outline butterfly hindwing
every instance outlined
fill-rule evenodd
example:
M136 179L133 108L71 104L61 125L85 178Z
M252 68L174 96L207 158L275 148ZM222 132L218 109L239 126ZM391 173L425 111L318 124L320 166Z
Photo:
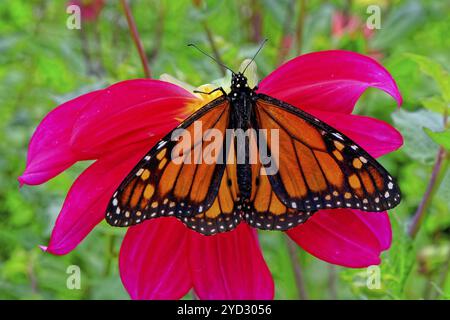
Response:
M254 158L256 163L252 164L252 191L251 196L247 205L248 207L244 214L245 221L254 228L265 230L275 230L284 231L294 227L305 222L314 212L313 210L301 211L291 208L281 202L269 180L268 170L262 165L261 160L262 155L261 151L265 146L261 145L262 140L265 145L265 139L260 139L261 132L254 130L254 135L250 134L250 145L258 148L250 148L250 153L257 154Z
M398 187L393 179L379 163L359 146L344 135L311 115L293 106L260 93L256 105L256 117L260 128L268 129L269 136L271 129L277 129L279 133L279 153L278 173L267 176L275 192L283 204L287 207L306 212L329 208L352 208L367 211L384 211L397 205L400 200L400 193ZM273 149L268 138L268 147Z
M235 228L242 220L242 208L239 187L238 188L236 163L234 158L234 142L230 139L230 145L227 146L227 156L226 163L223 167L223 173L221 176L220 183L212 205L205 211L189 218L185 217L182 221L189 227L205 235L212 235L217 233L229 231Z

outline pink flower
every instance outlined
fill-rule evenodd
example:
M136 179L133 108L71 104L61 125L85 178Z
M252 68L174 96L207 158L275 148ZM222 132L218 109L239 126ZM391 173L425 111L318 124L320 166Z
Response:
M184 89L166 82L146 79L120 82L105 89L89 93L65 103L49 113L37 128L30 142L26 170L18 180L23 184L40 184L54 177L78 161L92 158L97 160L77 178L69 192L52 232L47 251L54 254L65 254L73 250L104 217L104 212L111 195L139 159L166 133L204 102ZM274 295L274 283L259 246L256 230L243 223L233 231L207 237L190 230L174 217L149 220L128 229L121 248L119 266L123 284L133 299L179 299L193 288L200 299L272 299ZM356 101L368 87L378 88L388 93L400 104L402 99L394 81L386 69L372 59L352 52L340 51L325 51L300 56L282 65L260 83L258 91L295 105L323 120L349 136L374 156L381 156L402 146L402 137L392 126L379 120L351 114ZM312 216L308 222L285 233L310 254L328 262L349 267L363 267L380 263L380 253L389 248L391 241L391 229L387 213L370 213L347 209L321 211Z
M332 31L332 35L337 38L340 38L346 34L353 38L361 32L366 40L373 36L373 30L368 28L361 20L358 16L354 15L350 15L339 11L335 11L332 16L332 26L331 24Z
M342 38L347 35L350 39L354 40L358 38L358 37L362 37L365 44L365 50L366 54L375 59L380 60L384 56L382 52L376 49L372 48L370 41L375 34L375 29L369 29L367 26L358 16L340 11L335 11L332 16L331 27L331 33L334 38L338 40Z
M80 6L82 19L84 19L87 21L96 21L101 12L105 4L105 0L70 0L67 5L75 5Z

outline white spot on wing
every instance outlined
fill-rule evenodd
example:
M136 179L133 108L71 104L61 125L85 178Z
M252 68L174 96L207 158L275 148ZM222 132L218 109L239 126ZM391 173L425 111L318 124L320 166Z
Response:
M157 147L157 149L159 149L163 147L167 142L168 141L160 141Z
M333 135L339 139L342 140L344 140L341 134L337 133L332 133L332 135Z

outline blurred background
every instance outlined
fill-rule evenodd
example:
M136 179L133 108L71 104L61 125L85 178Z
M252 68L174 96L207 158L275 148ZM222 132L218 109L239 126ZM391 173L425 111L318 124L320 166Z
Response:
M350 0L346 1L294 0L273 1L269 0L207 1L133 0L129 2L145 51L152 77L157 78L165 72L195 87L226 76L218 66L185 44L193 42L217 56L235 70L244 59L250 57L264 38L270 39L257 60L260 79L287 60L305 52L332 49L352 50L376 58L389 70L397 82L404 99L401 110L387 94L370 88L357 104L356 112L388 121L404 134L405 143L402 149L383 157L380 161L398 180L403 193L403 202L390 213L393 230L392 248L382 255L380 288L368 289L366 269L350 269L329 265L288 244L284 235L276 232L261 232L261 242L266 260L275 279L276 299L450 299L450 175L448 169L449 130L445 128L450 96L448 70L450 54L450 3L446 1ZM118 276L117 257L124 229L109 227L105 222L98 226L76 250L65 256L53 256L42 252L37 245L46 245L54 222L70 185L88 163L80 163L42 186L19 188L17 181L25 166L27 144L36 126L48 112L59 104L81 94L126 79L144 77L139 56L130 34L123 8L119 0L96 0L76 1L82 8L81 30L67 28L67 1L19 0L0 1L0 299L129 299ZM67 267L77 265L82 269L81 290L71 290L66 287ZM381 14L381 29L370 30L365 23L373 12L367 8L376 5ZM409 232L412 219L416 214L423 215L416 234Z

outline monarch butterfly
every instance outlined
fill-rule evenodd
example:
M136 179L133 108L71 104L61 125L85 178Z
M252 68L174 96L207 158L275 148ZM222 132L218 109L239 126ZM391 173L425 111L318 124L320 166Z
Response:
M123 181L111 198L106 213L106 219L109 224L123 227L138 224L147 219L173 215L190 228L205 235L211 235L232 230L242 221L258 229L284 231L303 223L315 212L321 209L348 208L377 212L393 208L400 202L400 192L397 184L388 172L372 157L352 140L325 123L295 106L258 92L256 87L251 89L243 72L236 73L224 66L232 72L231 90L228 94L220 87L209 93L221 91L222 95L203 106L157 143L143 158ZM194 161L174 161L174 150L179 149L182 141L173 139L175 131L182 129L194 134L194 140L187 143L188 148L181 148L186 153L175 155L183 160L197 158L196 151L197 146L204 153L213 142L203 144L195 135L195 123L200 121L204 129L213 129L225 135L227 130L255 130L256 136L248 135L243 148L234 135L230 144L220 141L220 152L215 154L213 163ZM252 150L250 140L255 141L257 155L263 148L261 141L265 141L269 152L275 149L269 134L261 139L261 129L278 131L278 159L274 160L277 170L274 174L267 174L268 164L258 160L251 164L249 160ZM238 151L244 154L244 163L236 161Z

